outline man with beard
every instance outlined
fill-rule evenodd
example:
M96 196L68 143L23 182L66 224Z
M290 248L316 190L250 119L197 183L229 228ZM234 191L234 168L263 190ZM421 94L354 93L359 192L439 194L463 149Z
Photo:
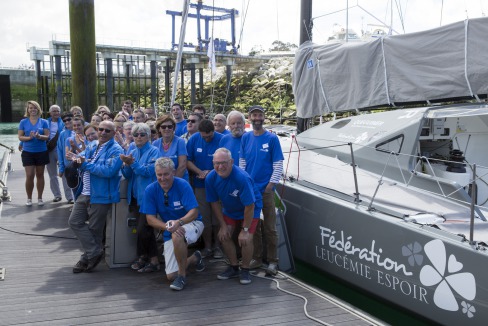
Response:
M260 191L263 199L263 215L264 217L262 225L267 246L266 254L268 262L267 272L273 275L277 275L277 266L278 262L277 249L278 236L276 226L276 216L274 196L274 190L282 175L284 158L280 144L276 135L264 129L263 125L265 116L263 107L256 105L249 108L249 118L252 124L253 131L242 135L239 166L249 174ZM261 225L259 225L254 236L254 250L253 259L250 265L251 269L260 267L262 263L263 252L262 243Z
M239 165L239 156L242 136L245 132L245 117L241 112L237 111L231 111L228 115L227 120L227 124L230 130L230 134L225 135L220 141L219 146L226 148L232 153L232 158L235 165Z

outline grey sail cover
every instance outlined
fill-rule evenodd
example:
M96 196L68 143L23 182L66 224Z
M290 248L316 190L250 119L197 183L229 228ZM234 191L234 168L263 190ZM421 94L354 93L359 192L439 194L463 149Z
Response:
M293 71L293 86L298 117L307 118L332 112L347 111L383 105L393 105L399 102L433 101L443 99L487 94L488 88L488 18L483 17L455 23L427 31L381 38L365 43L354 43L319 45L308 42L301 45L297 51Z

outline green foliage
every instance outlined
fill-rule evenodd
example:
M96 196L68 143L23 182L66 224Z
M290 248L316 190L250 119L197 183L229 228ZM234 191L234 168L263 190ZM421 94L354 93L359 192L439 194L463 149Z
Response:
M268 50L271 52L282 51L290 51L298 48L298 46L294 44L288 42L286 43L283 42L278 40L276 40L272 43L272 47Z
M35 85L17 85L11 84L11 94L12 100L28 101L29 100L37 100L37 89Z

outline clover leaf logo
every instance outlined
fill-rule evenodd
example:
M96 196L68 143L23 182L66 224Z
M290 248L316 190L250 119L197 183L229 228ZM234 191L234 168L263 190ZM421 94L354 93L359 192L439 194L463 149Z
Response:
M420 254L422 250L421 244L417 242L413 242L415 243L412 243L402 247L402 255L406 257L408 257L408 262L412 268L416 264L420 266L421 264L422 266L423 259L423 255Z
M463 269L463 264L457 260L455 256L451 254L447 260L446 250L444 244L441 240L436 239L429 242L424 246L424 250L432 265L424 265L420 272L420 281L425 286L437 286L434 293L433 300L437 307L450 311L459 311L459 305L453 291L462 297L466 300L473 300L476 296L476 282L474 276L468 272L459 272ZM463 311L470 317L475 311L475 307L462 301Z

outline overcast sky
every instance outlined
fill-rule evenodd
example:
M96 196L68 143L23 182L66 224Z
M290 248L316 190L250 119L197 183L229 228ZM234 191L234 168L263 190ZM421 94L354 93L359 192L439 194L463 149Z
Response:
M31 64L27 47L34 46L41 48L48 48L50 39L69 41L69 0L0 0L0 11L2 18L0 25L0 66L9 67L16 67L22 64ZM166 14L166 10L182 11L183 0L95 0L96 38L98 44L128 45L155 48L169 48L171 41L171 16ZM390 10L390 0L349 0L349 27L360 33L362 28L367 29L369 24L377 24L379 20L389 25L393 20L393 29L399 33L423 30L470 18L481 17L488 8L488 0L395 0L393 14ZM274 40L299 44L299 32L300 0L204 0L204 4L237 9L241 13L236 23L236 36L241 45L241 53L247 54L254 46L259 45L268 50ZM346 26L346 11L334 12L346 8L347 0L314 0L313 17L327 15L314 20L313 41L322 44L332 32L334 24ZM213 37L231 40L230 20L214 25ZM196 19L189 19L186 41L196 43ZM401 19L398 13L397 4L401 7ZM247 17L243 20L247 9Z

